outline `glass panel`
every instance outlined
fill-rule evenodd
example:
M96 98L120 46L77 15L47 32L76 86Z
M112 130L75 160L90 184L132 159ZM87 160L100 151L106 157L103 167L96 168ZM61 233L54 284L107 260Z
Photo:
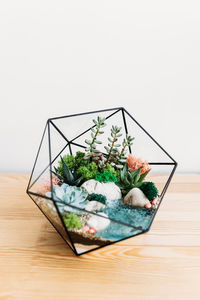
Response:
M118 143L121 144L126 134L121 110L111 116L107 117L107 113L101 114L101 117L105 117L106 119L105 123L106 125L103 129L102 127L103 134L99 136L98 140L99 140L103 143L98 145L98 150L102 152L103 153L107 154L106 150L105 150L104 146L107 146L109 142L108 140L111 136L111 130L112 126L116 126L121 127L121 132L122 136L118 138ZM78 138L76 138L73 142L82 146L88 146L85 142L86 139L91 139L91 131L89 130ZM97 114L94 116L88 116L88 122L90 121L90 123L88 123L88 129L89 128L94 125L93 124L92 119L96 120L99 115Z
M59 202L58 206L64 222L67 228L72 240L78 254L81 254L87 251L92 250L117 241L133 236L142 232L142 229L136 229L131 226L126 226L122 224L112 221L105 217L105 214L102 212L98 214L93 213L85 212L81 210L73 208L67 205L62 205L61 206Z
M42 181L45 180L50 181L49 161L49 152L48 133L48 126L46 125L42 138L37 155L34 166L32 172L29 185L28 187L29 191L36 192L37 190L40 186L40 182L44 182Z
M173 162L163 150L151 139L145 131L143 131L141 127L126 113L125 114L125 118L129 135L135 137L132 147L132 154L137 157L141 157L143 160L147 160L149 162L169 162L169 163Z
M116 113L119 110L114 110L112 111L108 111L96 113L86 114L82 115L78 115L70 117L54 119L52 121L59 129L63 134L66 138L68 141L74 140L74 142L78 142L78 139L79 135L86 134L90 131L90 128L95 124L91 121L99 116L102 118L104 117L108 118Z
M74 249L64 227L61 221L57 211L55 205L52 201L39 196L34 196L36 195L29 194L29 195L40 208L41 210L44 214L57 230L61 235L63 238L71 248L73 251Z

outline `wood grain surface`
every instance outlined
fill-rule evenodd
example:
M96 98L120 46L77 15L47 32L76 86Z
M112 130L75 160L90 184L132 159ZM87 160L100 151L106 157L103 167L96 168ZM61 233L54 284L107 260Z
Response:
M175 175L152 226L148 233L125 240L115 244L78 257L71 251L32 201L25 193L28 176L23 174L1 174L0 179L0 273L0 299L18 299L22 300L35 299L68 299L73 300L79 299L83 300L92 299L123 299L155 300L172 299L200 299L200 174ZM165 176L158 176L157 181L162 182Z

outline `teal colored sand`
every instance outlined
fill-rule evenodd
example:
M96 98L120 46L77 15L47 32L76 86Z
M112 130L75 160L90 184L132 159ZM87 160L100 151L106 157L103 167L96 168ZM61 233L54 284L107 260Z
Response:
M121 200L117 200L112 202L106 205L108 206L102 211L107 214L109 218L112 218L121 222L134 226L135 228L124 225L111 221L109 226L104 230L94 233L98 236L105 239L113 240L113 241L125 238L131 236L135 235L147 229L152 221L153 216L155 212L154 210L150 210L143 208L135 208L128 205L124 205Z

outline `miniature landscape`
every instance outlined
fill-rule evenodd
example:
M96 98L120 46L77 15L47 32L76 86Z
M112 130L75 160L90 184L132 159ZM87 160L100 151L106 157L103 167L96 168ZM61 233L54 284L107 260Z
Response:
M126 134L124 137L121 132L121 127L114 125L110 128L110 134L106 145L104 145L105 153L98 150L98 146L102 144L101 137L104 133L104 128L106 125L106 119L98 116L97 119L92 120L90 135L90 139L86 139L84 152L78 151L73 154L65 154L60 157L58 162L53 167L50 175L51 179L43 182L38 192L46 198L38 197L38 204L59 231L64 235L63 230L63 224L64 224L74 244L78 248L80 252L111 243L138 234L147 230L152 220L159 203L159 194L158 189L152 181L148 181L148 174L152 170L148 162L130 153L129 149L134 143L135 138ZM57 212L62 216L62 223L59 218Z

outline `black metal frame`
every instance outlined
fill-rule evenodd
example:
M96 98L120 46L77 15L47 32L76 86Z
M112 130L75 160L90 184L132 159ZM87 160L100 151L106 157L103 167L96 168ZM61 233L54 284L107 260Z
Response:
M118 108L113 108L95 111L81 113L52 118L48 119L45 127L39 147L34 164L27 188L26 192L53 226L60 235L77 256L83 255L84 254L95 250L118 242L149 231L161 203L169 185L176 169L177 163L161 145L140 125L131 115L125 108L121 107L116 107ZM69 152L72 154L71 144L79 147L86 148L86 147L82 145L75 142L74 141L84 134L88 132L93 127L95 127L95 125L89 128L71 140L69 141L62 131L58 128L54 122L54 120L62 119L64 118L75 117L83 115L87 115L96 113L109 112L113 112L105 118L107 119L121 111L125 132L128 133L126 118L125 113L138 125L163 152L167 155L171 162L149 162L150 165L172 165L173 167L168 179L161 193L160 197L160 201L158 207L155 211L148 229L135 228L141 230L141 232L122 239L105 244L82 253L77 253L76 248L72 239L65 225L62 217L59 211L57 204L60 201L55 201L53 198L44 196L37 193L32 192L30 189L45 171L50 167L50 176L51 192L52 190L52 164L68 146L69 148ZM39 206L35 201L33 196L42 197L52 201L55 207L56 211L65 230L70 243L64 237L54 225L45 213ZM49 164L35 180L31 183L32 178L45 134L46 130L48 130L48 140L49 160ZM51 141L50 124L61 135L66 142L66 144L60 152L52 160L51 145ZM109 218L112 221L134 228L132 225L128 224ZM68 204L70 207L87 212L86 210ZM98 213L88 211L90 214L98 215ZM131 154L131 147L129 147L129 151ZM102 216L100 217L107 218Z

